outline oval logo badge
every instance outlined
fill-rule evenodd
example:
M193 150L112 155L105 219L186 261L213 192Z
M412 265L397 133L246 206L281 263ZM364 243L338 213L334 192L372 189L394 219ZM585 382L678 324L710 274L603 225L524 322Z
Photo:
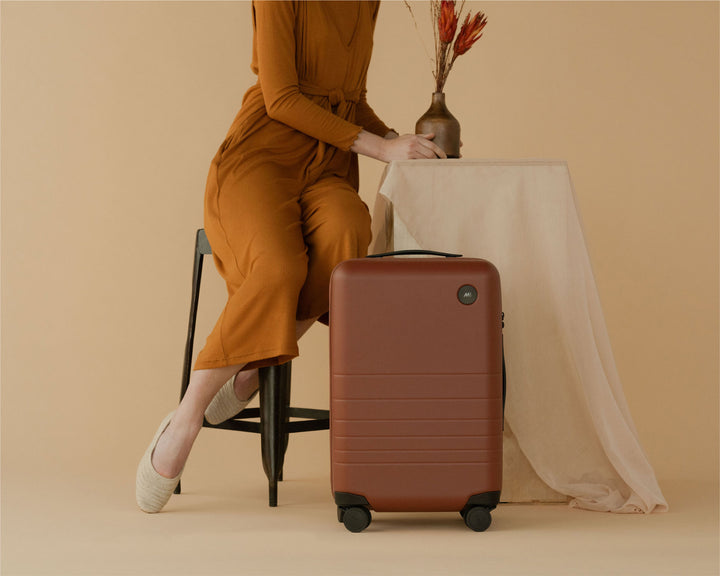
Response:
M469 305L473 304L476 300L478 295L476 288L473 286L468 284L460 287L457 294L458 299L461 303L465 305Z

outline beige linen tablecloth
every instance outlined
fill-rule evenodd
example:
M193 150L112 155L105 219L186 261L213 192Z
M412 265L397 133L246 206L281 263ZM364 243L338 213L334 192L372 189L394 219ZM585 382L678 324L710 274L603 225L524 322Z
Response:
M458 253L491 261L499 269L506 322L504 333L508 383L503 501L556 500L569 497L573 506L593 510L620 512L664 511L668 508L649 462L640 445L617 372L584 239L567 165L561 161L488 161L462 160L395 161L386 167L375 203L372 252L418 248Z

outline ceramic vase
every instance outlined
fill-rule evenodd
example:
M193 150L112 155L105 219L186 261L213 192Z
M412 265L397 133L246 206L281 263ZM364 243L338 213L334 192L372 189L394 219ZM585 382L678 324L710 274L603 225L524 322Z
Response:
M421 118L417 121L415 129L416 134L425 133L435 133L434 143L444 150L448 158L460 158L460 125L458 121L450 112L447 108L445 102L445 94L441 92L435 92L432 96L432 102L430 107Z

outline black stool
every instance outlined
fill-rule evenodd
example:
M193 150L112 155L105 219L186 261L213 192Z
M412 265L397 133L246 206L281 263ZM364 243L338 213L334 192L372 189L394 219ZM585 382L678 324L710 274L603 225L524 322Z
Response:
M262 458L263 466L269 482L269 505L273 507L277 506L277 483L281 481L285 453L290 433L317 430L329 429L329 410L306 409L290 407L291 377L291 361L284 364L259 369L259 408L247 408L231 419L218 425L213 425L204 420L203 427L259 433L261 437ZM187 389L190 377L196 320L202 271L203 257L212 253L210 245L203 229L198 229L196 236L192 286L191 305L181 387L181 401ZM174 493L179 494L182 488L179 483ZM259 422L247 422L251 418L259 418ZM299 418L303 420L291 421L290 418Z

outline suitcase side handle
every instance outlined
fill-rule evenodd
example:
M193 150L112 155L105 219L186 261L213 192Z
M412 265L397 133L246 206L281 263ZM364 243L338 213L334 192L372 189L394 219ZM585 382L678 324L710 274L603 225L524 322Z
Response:
M377 254L369 255L366 257L371 258L379 258L388 256L411 255L425 255L442 256L450 258L457 258L462 257L462 254L457 254L426 250L402 250L400 251L396 251Z

